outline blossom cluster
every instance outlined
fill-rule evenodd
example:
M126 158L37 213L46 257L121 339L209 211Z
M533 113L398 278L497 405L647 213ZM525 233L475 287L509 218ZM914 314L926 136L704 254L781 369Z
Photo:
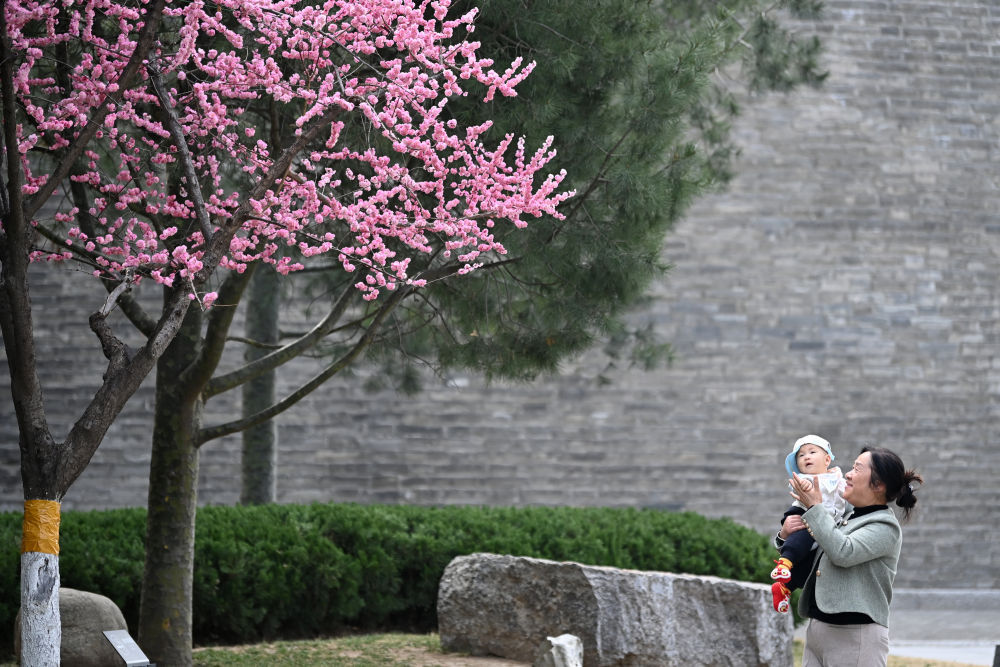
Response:
M79 134L102 104L111 107L71 178L90 192L83 211L78 198L57 213L57 220L70 226L64 250L34 254L34 259L88 258L101 276L120 277L127 271L168 285L191 280L202 268L207 240L247 201L252 213L233 235L220 267L237 271L260 259L284 273L301 268L306 258L331 253L348 272L358 272L357 288L370 300L402 283L421 285L420 273L409 274L412 258L438 249L465 272L475 269L487 255L506 253L493 232L500 220L522 228L531 217L560 216L558 205L573 194L559 189L565 174L544 172L553 155L551 138L532 152L510 134L491 147L483 141L491 123L464 127L448 113L448 101L479 88L484 102L510 95L535 64L516 60L501 72L477 53L479 44L471 39L476 11L450 18L450 0L167 0L150 64L132 85L119 87L119 78L137 45L149 3L143 0L12 0L6 3L8 34L17 55L15 88L24 112L17 130L27 196L46 184L45 156L57 157ZM320 122L328 124L262 196L249 196L293 138ZM199 214L166 118L171 109L180 126L211 225L198 225ZM291 118L291 129L282 139L261 109L271 108ZM162 73L170 109L164 109L151 84L151 71Z

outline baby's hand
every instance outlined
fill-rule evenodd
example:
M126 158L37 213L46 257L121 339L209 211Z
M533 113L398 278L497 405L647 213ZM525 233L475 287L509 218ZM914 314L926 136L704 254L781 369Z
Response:
M822 503L822 495L817 485L807 477L793 473L793 477L791 482L792 488L790 495L807 508Z

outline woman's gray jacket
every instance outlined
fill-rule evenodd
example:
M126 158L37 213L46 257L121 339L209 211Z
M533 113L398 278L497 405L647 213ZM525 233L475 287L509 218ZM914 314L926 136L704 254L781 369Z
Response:
M893 512L889 509L875 511L846 522L836 523L827 510L821 505L815 505L802 515L807 530L819 546L817 553L818 564L803 588L798 607L801 616L808 618L810 603L814 597L819 609L826 613L859 612L866 614L877 624L888 627L889 607L892 596L892 587L901 548L901 528Z

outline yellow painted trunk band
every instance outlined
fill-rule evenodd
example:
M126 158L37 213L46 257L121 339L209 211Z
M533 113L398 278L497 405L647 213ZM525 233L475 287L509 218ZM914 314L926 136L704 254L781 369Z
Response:
M21 553L32 552L59 555L59 547L60 503L56 501L42 500L25 500L24 506Z

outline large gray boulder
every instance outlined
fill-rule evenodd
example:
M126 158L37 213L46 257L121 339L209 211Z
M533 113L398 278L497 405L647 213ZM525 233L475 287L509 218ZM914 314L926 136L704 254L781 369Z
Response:
M60 651L60 664L64 667L107 667L117 665L124 665L124 661L104 635L104 630L126 630L127 626L123 614L114 602L105 596L69 588L59 588L59 604L62 632ZM20 656L21 616L19 609L15 622L15 651Z
M744 667L792 667L793 622L790 615L776 613L771 606L769 586L714 577L628 570L491 554L474 554L453 559L441 578L438 601L438 628L443 649L531 662L545 637L572 634L583 640L585 667L627 666L673 667L702 665Z

